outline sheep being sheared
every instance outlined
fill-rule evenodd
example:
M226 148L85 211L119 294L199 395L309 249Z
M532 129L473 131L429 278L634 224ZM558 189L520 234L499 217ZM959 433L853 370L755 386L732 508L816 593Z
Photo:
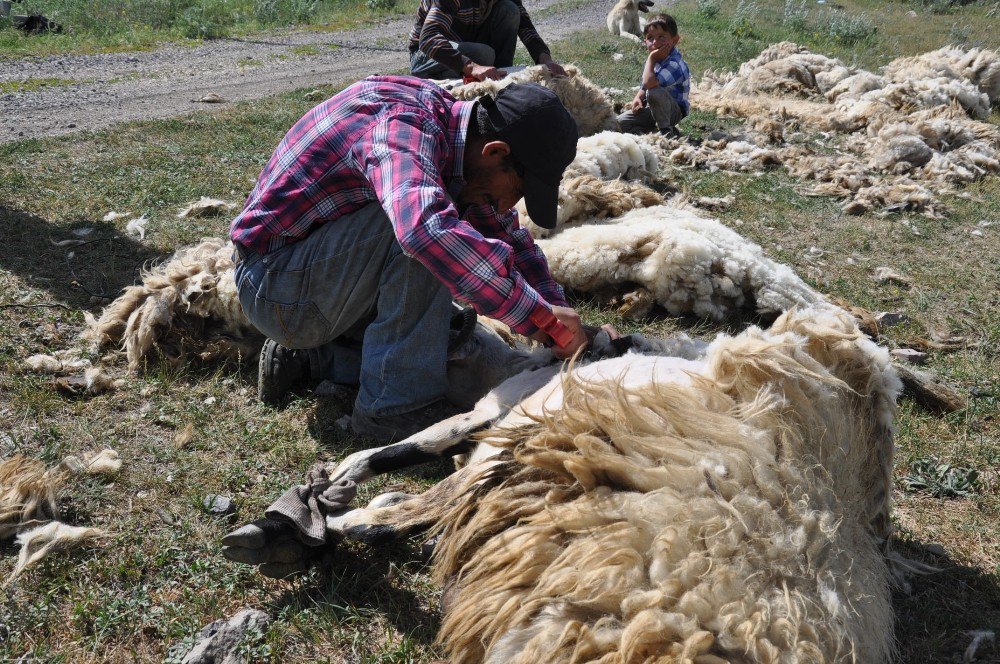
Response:
M713 219L701 217L689 210L665 205L635 210L609 222L567 229L552 238L537 240L557 281L567 287L588 293L639 287L650 292L657 303L675 315L690 313L720 321L734 311L748 306L764 313L776 313L822 301L822 296L807 285L786 266L767 259L761 248Z
M642 138L635 135L606 131L596 135L579 139L576 156L564 173L559 191L556 229L582 220L619 216L629 210L664 203L662 196L639 182L628 182L628 180L644 180L654 176L660 166L655 147ZM522 200L517 206L522 224L530 229L533 237L546 237L552 230L543 229L532 223Z
M343 492L378 472L467 449L470 439L481 440L468 465L420 497L386 494L364 509L344 509L326 514L328 532L370 542L435 524L434 577L447 587L440 638L450 662L506 664L593 661L682 661L706 664L797 661L889 663L894 646L887 561L895 400L900 388L886 352L865 339L847 313L827 305L783 314L768 331L752 328L736 337L720 336L706 348L680 344L677 355L626 355L576 367L565 376L543 371L521 373L504 382L473 409L386 448L359 452L323 472L323 486ZM283 524L268 532L258 521L226 536L226 557L251 563L291 554L294 540L274 541Z

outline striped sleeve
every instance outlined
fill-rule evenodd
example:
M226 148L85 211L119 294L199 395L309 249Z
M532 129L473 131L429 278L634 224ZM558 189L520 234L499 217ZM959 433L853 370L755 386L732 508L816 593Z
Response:
M430 58L457 72L461 72L470 59L460 53L451 43L462 41L454 30L453 23L456 19L458 8L453 0L423 0L422 10L426 7L426 15L420 28L419 41L419 49Z
M518 7L520 15L520 20L518 34L520 39L528 51L533 61L537 64L542 53L550 53L549 49L537 31L532 22L528 13L521 0L514 0Z

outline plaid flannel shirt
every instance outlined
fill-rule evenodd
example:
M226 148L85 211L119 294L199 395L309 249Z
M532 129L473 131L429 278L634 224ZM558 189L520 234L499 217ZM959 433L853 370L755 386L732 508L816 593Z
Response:
M676 46L668 56L654 65L654 73L658 80L660 86L666 89L682 110L685 116L689 113L690 107L689 99L690 81L690 70Z
M435 84L408 77L369 77L315 107L291 128L266 164L242 211L231 224L231 239L263 255L307 236L319 225L331 222L374 201L380 202L391 222L404 253L420 261L448 288L454 298L472 305L477 312L503 322L519 333L530 334L538 330L528 319L538 308L567 304L562 289L551 276L547 262L526 229L520 228L516 210L500 215L488 208L474 206L460 219L453 201L464 185L462 174L466 134L474 102L459 102Z

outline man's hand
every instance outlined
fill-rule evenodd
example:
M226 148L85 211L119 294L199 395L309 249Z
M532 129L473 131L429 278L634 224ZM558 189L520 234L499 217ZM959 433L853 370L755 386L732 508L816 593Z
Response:
M568 74L563 67L552 59L550 53L542 53L539 57L538 64L545 65L553 76L560 77L566 77Z
M471 67L467 67L468 71L463 72L468 76L473 78L477 81L483 81L488 79L493 80L498 80L506 76L506 71L490 66L479 65L471 62Z
M643 107L645 98L644 90L640 89L635 98L626 106L627 110L634 113L639 111Z
M552 345L551 349L556 357L560 359L569 359L578 349L587 345L587 338L579 314L573 309L568 307L552 306L552 312L557 320L573 333L571 341L565 346ZM553 341L545 333L541 333L542 341L549 342Z

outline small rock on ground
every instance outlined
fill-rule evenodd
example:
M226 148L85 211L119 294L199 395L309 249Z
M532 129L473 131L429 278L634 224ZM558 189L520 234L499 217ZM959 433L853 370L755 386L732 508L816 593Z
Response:
M265 612L254 609L244 609L227 620L223 619L212 622L201 630L197 636L200 640L184 658L181 664L244 664L244 658L237 652L237 647L245 637L247 631L252 628L262 631L270 621L270 616Z

